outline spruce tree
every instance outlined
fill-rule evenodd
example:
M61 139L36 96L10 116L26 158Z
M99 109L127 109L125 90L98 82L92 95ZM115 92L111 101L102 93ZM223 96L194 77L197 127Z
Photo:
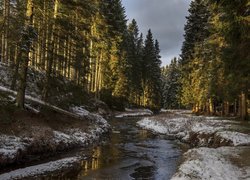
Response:
M146 37L144 50L143 61L143 72L142 70L143 78L143 90L144 88L143 94L144 106L148 106L153 109L159 109L160 107L160 103L161 99L160 95L161 95L160 91L161 87L161 77L160 62L161 64L159 53L160 53L158 41L154 42L153 36L151 32L151 30L149 30L147 35Z

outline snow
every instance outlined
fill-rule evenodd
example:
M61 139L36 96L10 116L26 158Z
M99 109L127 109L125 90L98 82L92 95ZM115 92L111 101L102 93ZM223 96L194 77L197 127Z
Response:
M71 106L71 111L74 113L79 115L80 116L85 116L89 115L89 111L85 110L83 107L79 107L76 106L72 107Z
M186 116L188 117L170 118L161 117L156 118L152 117L148 117L144 118L138 122L137 121L138 126L142 127L142 128L150 130L154 132L168 135L173 136L179 138L185 142L192 141L190 134L196 134L199 142L201 146L205 146L206 141L209 145L212 139L221 139L220 143L227 142L235 146L250 145L250 135L242 133L237 132L237 129L232 129L230 124L235 124L235 121L225 120L215 120L215 118L203 117L202 119L194 117L190 117ZM201 136L206 135L208 136Z
M66 168L72 167L81 160L77 157L68 157L70 158L66 158L55 161L50 162L33 166L28 167L20 169L19 169L6 173L0 175L0 179L6 180L17 179L24 179L43 175L60 170L62 170Z
M0 89L1 91L13 94L17 95L16 94L16 92L9 89L5 87L1 86L0 85Z
M14 136L1 135L0 138L0 159L5 159L9 161L13 160L18 154L20 151L24 151L28 145L28 143L32 141L32 139L28 138L21 138Z
M184 154L185 159L174 176L173 176L171 180L188 180L197 179L206 180L210 179L217 180L231 180L246 179L243 177L249 177L250 173L250 167L248 166L243 167L239 167L233 164L229 159L235 159L239 158L239 154L241 153L241 150L234 147L221 147L216 149L210 148L198 148L190 150Z
M232 142L234 146L238 146L249 145L250 147L250 136L249 134L245 134L237 132L227 131L223 131L221 132L217 132L216 135L221 137L226 140L231 141L232 141Z
M40 112L40 111L34 108L30 105L25 103L25 108L26 108L32 111L37 114L41 113Z
M211 134L216 132L224 128L220 126L209 125L211 124L207 122L204 126L204 122L196 122L194 123L193 124L191 128L191 131L197 133Z
M152 130L157 133L165 134L169 133L168 128L164 126L160 123L156 121L153 121L147 118L142 119L144 120L138 122L137 124L141 127L143 128Z
M246 134L241 132L238 132L239 122L231 120L226 120L216 117L185 115L185 113L179 112L174 117L170 115L170 116L147 117L137 122L138 126L150 130L154 132L173 136L180 139L185 142L187 142L196 147L201 147L197 148L191 149L184 154L184 160L175 174L172 178L172 180L190 180L197 179L206 180L210 179L215 180L221 180L228 179L232 180L243 179L249 179L250 175L250 168L249 163L244 163L244 161L249 162L246 158L246 154L249 154L250 150L250 134ZM247 152L243 152L245 147L247 148ZM237 127L233 129L233 125L237 125ZM172 113L176 114L176 110Z
M167 109L162 109L159 111L163 113L167 113L182 114L190 114L193 112L190 110L181 110Z
M149 116L153 115L153 112L151 110L147 109L124 109L127 111L125 112L120 113L114 117L119 118L130 117L145 116Z
M48 129L53 132L53 138L49 140L56 147L60 146L68 148L68 147L77 145L78 146L84 146L95 141L99 139L103 133L108 132L110 126L106 120L102 116L95 114L89 112L82 107L83 106L77 107L72 107L71 110L72 112L62 109L36 98L26 95L25 99L37 104L47 106L56 111L79 119L80 120L90 120L93 125L87 132L79 128L71 129L66 129L65 132L53 131L53 129ZM4 135L0 135L0 157L1 163L12 163L18 158L19 154L25 152L28 148L32 146L33 139L22 137L8 136ZM15 95L18 93L2 86L0 86L0 91L3 91ZM35 109L29 104L25 104L25 108L26 107L36 113L39 113L39 110Z
M55 142L58 144L62 143L66 144L70 144L68 143L72 142L72 139L69 135L59 131L53 131Z
M162 121L156 120L152 118L144 118L140 121L136 123L142 128L151 130L157 133L160 133L170 135L176 135L180 134L185 131L186 127L190 126L189 125L188 122L186 118L175 118Z
M108 120L105 120L102 116L97 114L91 113L85 109L84 108L83 106L77 107L79 106L73 106L75 107L71 107L70 109L73 114L75 114L84 119L85 118L91 119L93 122L93 124L97 124L102 128L97 131L97 133L98 133L102 132L110 128L110 126L107 121ZM98 129L97 125L95 128L96 129Z

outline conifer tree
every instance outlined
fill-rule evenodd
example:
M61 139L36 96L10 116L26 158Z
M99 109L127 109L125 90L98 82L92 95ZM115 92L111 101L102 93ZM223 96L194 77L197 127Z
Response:
M160 107L160 94L161 82L160 65L159 46L158 41L154 42L153 37L151 30L149 30L147 35L146 37L144 50L143 61L143 72L142 70L143 78L143 105L151 107L153 109L159 109Z

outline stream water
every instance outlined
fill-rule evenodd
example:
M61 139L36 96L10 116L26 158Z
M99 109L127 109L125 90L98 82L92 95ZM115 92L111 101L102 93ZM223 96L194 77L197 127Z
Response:
M175 173L178 161L181 155L181 150L174 140L170 140L166 136L153 134L150 131L144 130L136 126L136 122L142 118L120 118L118 119L114 118L108 121L112 127L112 131L109 137L104 139L100 145L68 153L64 156L76 157L83 157L79 159L85 159L78 163L73 167L66 168L58 172L45 174L41 177L37 177L33 179L57 179L88 180L128 180L132 179L167 180L171 178L174 173Z
M170 179L176 170L177 162L180 156L180 150L173 140L167 140L165 136L155 135L148 131L140 129L136 126L136 122L141 119L137 118L123 118L121 119L113 119L109 121L113 130L108 141L102 145L94 148L93 151L92 159L84 161L82 164L82 170L77 175L77 179L102 180L107 180L150 179L165 180Z

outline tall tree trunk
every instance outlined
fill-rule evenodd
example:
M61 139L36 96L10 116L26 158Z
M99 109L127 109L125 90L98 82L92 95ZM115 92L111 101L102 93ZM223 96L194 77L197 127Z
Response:
M18 77L18 73L20 72L18 72L20 65L20 59L22 55L22 51L20 49L19 51L17 47L16 50L17 51L15 57L16 61L15 59L15 64L12 78L11 87L10 86L11 90L15 90L16 88L16 82Z
M59 0L55 0L54 3L54 9L53 20L54 20L52 25L51 32L51 37L49 42L49 50L50 52L48 56L46 71L46 75L45 84L43 92L43 100L46 101L48 100L48 92L49 92L51 76L53 63L54 55L55 43L55 39L54 35L55 31L55 21L57 17L58 12Z
M3 25L1 44L1 61L5 63L8 63L8 36L9 22L10 6L10 0L4 0L3 3Z
M27 48L25 50L21 50L24 48L22 47L19 49L23 52L21 52L21 57L20 55L21 61L21 67L20 71L19 76L20 77L19 84L16 101L18 107L22 109L24 108L25 94L26 84L27 72L29 60L28 58L29 58L30 49L32 44L29 38L28 40L27 37L23 37L22 39L21 46L23 45ZM25 29L26 33L30 34L31 28L33 25L33 0L28 0L27 3L26 18L25 25Z

